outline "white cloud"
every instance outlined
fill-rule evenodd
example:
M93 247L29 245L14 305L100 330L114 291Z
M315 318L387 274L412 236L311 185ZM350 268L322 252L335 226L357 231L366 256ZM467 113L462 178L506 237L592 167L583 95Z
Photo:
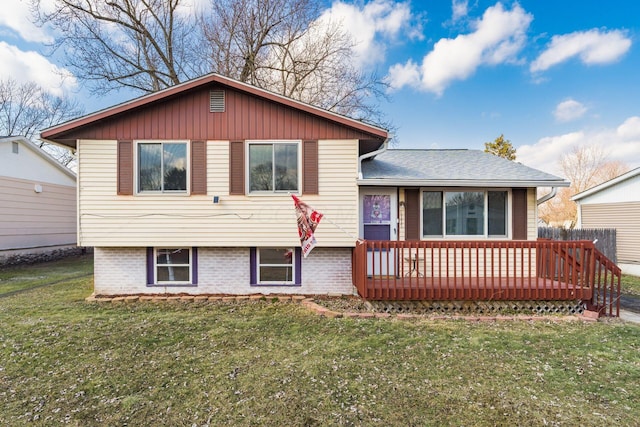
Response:
M420 70L418 65L411 60L410 60L405 64L396 64L390 67L389 72L389 78L393 86L399 88L405 86L417 86L420 82Z
M327 24L339 22L351 36L356 44L354 61L360 65L368 65L384 61L387 42L396 38L401 34L405 34L411 38L423 38L419 23L415 23L411 11L409 2L396 3L390 0L375 0L361 6L336 0L321 16L318 20Z
M54 64L38 53L33 51L23 51L12 45L8 44L4 41L0 41L0 63L3 65L0 68L0 79L13 79L20 83L24 83L33 82L39 85L52 94L58 96L64 95L76 88L77 82L75 78L69 71Z
M566 154L578 147L597 145L604 148L609 160L622 162L632 168L640 166L640 117L634 116L628 118L620 125L615 128L604 129L596 131L583 130L561 135L543 137L534 144L517 147L517 160L525 165L558 175L562 174L559 165L559 160Z
M572 99L567 99L557 105L554 111L554 115L557 121L562 122L566 122L570 121L575 120L581 117L586 113L587 109L583 104L579 102Z
M626 141L631 140L640 140L640 117L634 116L629 118L619 126L616 130L616 134L621 138Z
M24 40L28 42L49 43L53 41L53 38L46 28L42 28L37 26L31 22L31 14L29 4L27 0L3 0L2 7L2 13L0 13L0 25L8 28L15 32ZM44 10L49 10L53 0L44 0L42 2Z
M464 17L468 14L468 0L452 0L452 21L455 22Z
M551 67L577 56L585 65L602 64L610 63L617 60L628 51L631 45L631 39L625 36L624 32L617 30L605 32L595 29L583 32L576 32L564 35L559 35L553 36L547 48L530 66L531 72L537 72L546 70Z
M411 60L403 66L398 64L391 67L387 79L393 89L398 89L408 84L419 89L429 91L439 95L455 80L464 80L474 73L481 65L495 65L503 63L516 62L516 56L526 42L526 32L534 16L528 13L516 3L511 10L505 10L500 2L486 10L481 19L472 23L474 33L460 35L453 39L441 39L434 46L433 50L424 57L420 70L421 79L409 81L405 78L413 67Z

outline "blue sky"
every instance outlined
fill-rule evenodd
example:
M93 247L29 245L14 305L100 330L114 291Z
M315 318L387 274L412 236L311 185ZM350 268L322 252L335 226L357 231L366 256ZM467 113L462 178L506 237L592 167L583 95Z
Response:
M390 84L389 101L382 104L382 109L396 127L397 148L484 148L483 144L503 134L517 148L517 161L559 175L558 161L563 154L581 146L597 145L607 152L611 160L620 160L632 168L640 166L640 53L638 45L640 30L640 1L559 0L554 2L537 0L505 1L463 0L418 2L376 0L363 2L327 2L323 18L345 23L358 43L354 60L365 72L374 70ZM123 93L103 98L89 97L72 75L52 57L46 57L44 43L56 37L50 30L37 28L30 24L25 0L4 0L0 18L0 77L35 81L56 93L76 97L90 112L130 98L136 94ZM188 0L203 5L207 0Z

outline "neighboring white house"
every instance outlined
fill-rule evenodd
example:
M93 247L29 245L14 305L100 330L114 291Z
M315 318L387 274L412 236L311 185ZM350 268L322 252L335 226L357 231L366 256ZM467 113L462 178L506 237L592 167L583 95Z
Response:
M23 137L0 137L0 265L14 258L54 252L76 247L77 238L76 227L76 177L74 173L62 165L35 144Z
M615 178L577 194L571 198L578 204L578 227L585 228L613 228L617 230L616 236L617 244L617 260L624 273L640 276L640 168L636 168Z

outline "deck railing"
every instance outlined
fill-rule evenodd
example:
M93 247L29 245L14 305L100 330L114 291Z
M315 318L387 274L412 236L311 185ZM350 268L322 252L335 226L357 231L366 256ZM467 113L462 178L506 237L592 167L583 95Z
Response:
M619 316L620 269L598 251L590 241L492 241L480 241L358 241L354 250L353 269L353 281L360 295L369 300L536 300L581 300L604 315Z

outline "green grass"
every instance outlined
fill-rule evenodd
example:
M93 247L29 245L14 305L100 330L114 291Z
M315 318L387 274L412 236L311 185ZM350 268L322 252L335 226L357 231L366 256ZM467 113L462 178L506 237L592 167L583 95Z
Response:
M0 268L0 296L27 289L35 288L47 284L86 275L92 274L93 270L93 259L91 255L83 255L85 256L71 257L60 260L23 266L16 266Z
M212 425L298 426L351 425L376 426L446 425L484 426L603 425L634 426L640 418L640 326L615 320L594 323L572 322L523 322L472 323L467 321L328 319L312 314L298 305L267 300L241 303L151 303L86 303L83 299L91 293L91 278L74 279L0 299L0 425L148 425L195 426Z
M626 294L636 295L640 296L640 277L636 276L628 275L623 275L621 283L621 293Z

